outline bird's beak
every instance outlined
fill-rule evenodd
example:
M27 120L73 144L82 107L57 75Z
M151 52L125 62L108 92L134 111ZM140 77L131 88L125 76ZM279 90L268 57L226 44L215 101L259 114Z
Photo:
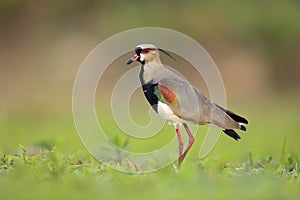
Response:
M141 57L139 55L135 54L132 58L128 60L127 65L131 64L132 62L136 61Z

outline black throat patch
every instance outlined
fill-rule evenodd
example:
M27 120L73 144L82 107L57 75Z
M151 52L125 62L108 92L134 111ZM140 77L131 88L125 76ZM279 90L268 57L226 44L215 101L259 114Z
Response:
M158 112L157 107L158 101L158 97L154 93L156 88L158 84L157 83L149 82L150 83L143 84L142 87L144 94L146 98L151 105L152 107L155 111L156 112Z

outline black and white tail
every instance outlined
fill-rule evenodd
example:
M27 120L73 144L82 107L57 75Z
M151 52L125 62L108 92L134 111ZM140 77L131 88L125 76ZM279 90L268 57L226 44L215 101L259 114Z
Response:
M220 106L217 106L220 108L229 116L235 121L239 123L240 125L239 129L243 131L246 131L246 128L243 124L242 126L242 122L244 124L248 124L248 123L247 119L244 118L234 113L229 110L225 109ZM241 137L232 129L224 129L223 132L234 139L237 140L241 139Z

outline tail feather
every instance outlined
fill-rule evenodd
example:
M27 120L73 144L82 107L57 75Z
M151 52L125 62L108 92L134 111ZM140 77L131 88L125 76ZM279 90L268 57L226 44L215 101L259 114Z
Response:
M224 129L223 132L234 139L238 141L238 140L242 138L233 130L231 129Z
M245 118L238 115L229 110L226 109L218 105L216 106L219 107L221 109L234 120L237 122L241 123L248 124L247 118L246 120Z
M231 118L240 123L248 124L248 123L247 119L244 118L228 110L224 111L227 113L225 114L228 114Z
M247 119L244 118L236 114L231 111L224 108L218 105L216 106L218 107L222 110L233 120L238 123L239 123L239 130L246 131L246 127L240 123L247 124L248 124L248 123ZM232 129L223 129L223 132L227 135L238 141L238 140L242 138Z
M246 127L244 125L240 125L240 130L246 131Z

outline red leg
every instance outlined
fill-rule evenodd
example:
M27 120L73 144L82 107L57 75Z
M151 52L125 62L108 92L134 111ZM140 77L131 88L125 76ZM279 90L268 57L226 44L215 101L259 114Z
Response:
M178 142L179 156L179 160L182 155L183 149L183 144L182 135L181 137L179 126L174 127L176 128L176 133L178 138Z
M193 144L195 139L186 123L183 123L183 125L185 129L188 134L189 138L189 142L186 148L186 149L182 155L180 156L178 164L179 163L181 164L188 152Z

